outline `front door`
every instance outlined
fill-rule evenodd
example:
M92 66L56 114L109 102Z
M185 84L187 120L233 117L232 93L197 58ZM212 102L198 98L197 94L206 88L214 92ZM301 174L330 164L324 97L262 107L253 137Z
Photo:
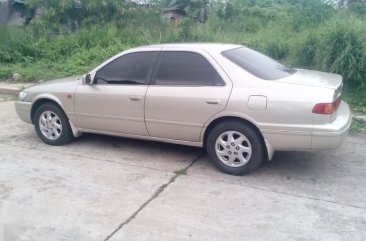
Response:
M158 52L138 52L124 55L107 64L96 72L94 78L94 84L90 85L83 83L76 89L75 102L76 126L81 129L107 132L139 135L146 136L147 132L144 120L144 114L145 96L148 84Z
M231 82L220 68L211 57L204 53L181 51L163 51L159 57L157 70L154 72L152 83L149 87L146 95L145 118L147 128L150 136L194 142L199 142L201 131L204 125L211 117L225 109L230 93L232 85Z

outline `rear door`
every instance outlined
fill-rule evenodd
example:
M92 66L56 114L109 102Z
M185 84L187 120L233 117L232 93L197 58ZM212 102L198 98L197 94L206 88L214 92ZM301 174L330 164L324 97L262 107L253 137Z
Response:
M194 142L199 142L201 131L205 123L215 114L225 109L231 90L232 86L231 82L224 72L210 55L203 51L169 51L165 50L160 54L157 66L154 72L152 82L147 91L145 109L145 121L150 136Z

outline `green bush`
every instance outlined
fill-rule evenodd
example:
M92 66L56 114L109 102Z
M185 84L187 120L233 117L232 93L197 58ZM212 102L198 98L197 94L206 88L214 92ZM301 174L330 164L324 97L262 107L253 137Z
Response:
M358 15L363 17L366 16L366 4L358 2L357 2L350 4L349 9L349 10L356 14L358 14Z
M313 30L309 31L307 31L301 34L294 42L292 48L293 54L292 52L293 63L296 65L311 68L315 66L316 66L315 61L315 59L316 53L319 47L319 37L317 32Z
M366 88L366 43L365 28L362 22L350 21L340 22L336 21L328 25L323 30L320 39L321 44L318 49L316 54L317 64L319 66L324 70L341 74L344 78L347 84L360 88Z
M347 86L360 89L366 89L366 20L363 11L366 4L351 4L349 9L337 9L325 4L319 0L277 0L273 1L263 0L234 0L224 3L213 4L208 10L208 20L204 23L197 21L194 16L190 16L174 24L162 18L161 14L162 2L158 1L149 7L143 7L123 1L102 1L88 0L84 1L90 9L83 10L83 17L73 15L72 0L66 0L59 10L57 6L63 1L53 1L46 14L36 20L28 27L10 27L0 26L0 79L9 79L15 71L23 75L25 81L64 76L84 73L106 59L124 50L135 46L158 43L179 42L219 42L243 44L265 53L290 65L301 68L309 68L338 73L342 75ZM68 17L79 22L79 27L74 30L66 28ZM48 0L28 0L32 4L39 4ZM96 14L95 20L91 14ZM112 15L105 14L111 11ZM96 8L101 11L96 13Z

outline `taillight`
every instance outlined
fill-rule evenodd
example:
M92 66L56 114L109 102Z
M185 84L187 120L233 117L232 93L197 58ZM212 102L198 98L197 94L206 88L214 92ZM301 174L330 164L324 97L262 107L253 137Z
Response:
M331 103L319 103L315 105L312 111L313 113L318 114L323 114L327 115L332 114L337 110L341 103L341 99L339 96L335 102Z

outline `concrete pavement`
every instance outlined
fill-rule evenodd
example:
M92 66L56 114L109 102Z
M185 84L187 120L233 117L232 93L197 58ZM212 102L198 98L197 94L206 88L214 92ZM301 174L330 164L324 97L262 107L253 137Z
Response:
M366 240L366 156L364 152L366 145L366 135L352 135L341 149L334 151L325 151L314 153L276 152L274 160L261 166L255 173L237 178L221 173L213 167L201 149L167 144L96 135L84 135L67 146L53 147L43 144L36 135L33 126L21 122L16 115L11 101L0 103L0 241L25 240L29 241L56 240L334 240Z

